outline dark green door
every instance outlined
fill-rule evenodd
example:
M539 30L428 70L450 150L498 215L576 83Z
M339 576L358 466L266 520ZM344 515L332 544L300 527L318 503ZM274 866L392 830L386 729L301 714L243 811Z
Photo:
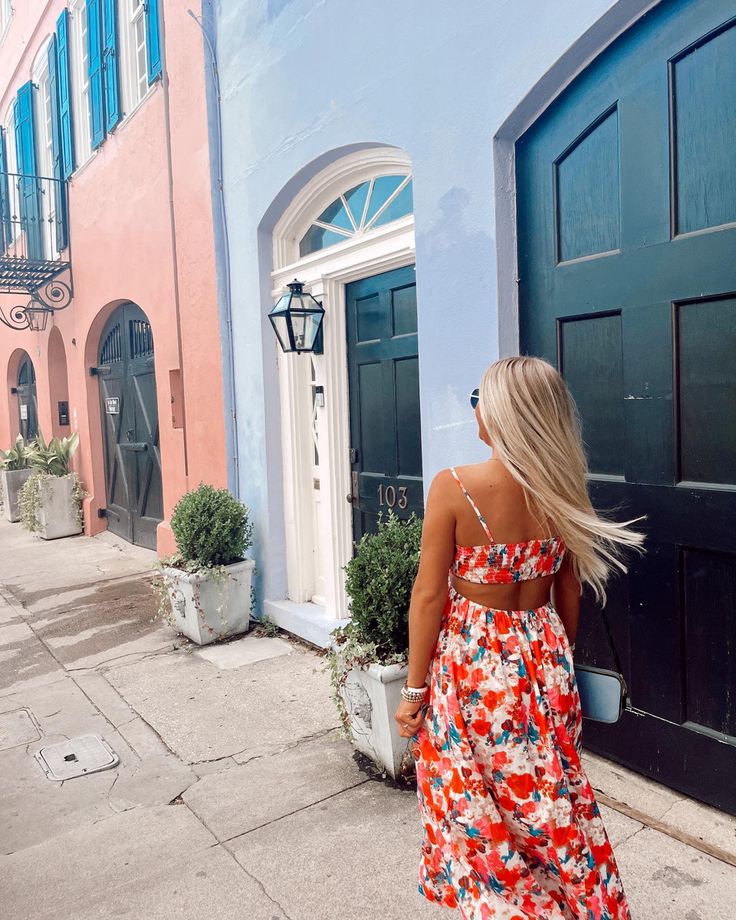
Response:
M18 401L19 431L25 441L31 441L38 433L38 416L35 369L31 357L27 356L20 361L16 391Z
M351 283L346 290L351 446L351 463L354 540L359 540L363 533L375 531L378 515L392 509L403 519L413 512L421 516L423 509L421 441L419 397L415 268L411 266Z
M107 514L109 529L128 541L156 549L156 529L163 516L162 487L153 339L150 325L143 311L134 304L125 304L113 314L102 334L98 368L106 465Z
M520 141L517 150L521 349L558 363L579 404L590 458L592 495L599 508L615 509L615 516L646 514L647 553L612 585L608 609L638 714L629 713L615 726L585 723L586 746L687 793L736 814L736 538L736 0L663 2L597 59ZM578 647L581 660L611 667L598 612L586 602Z

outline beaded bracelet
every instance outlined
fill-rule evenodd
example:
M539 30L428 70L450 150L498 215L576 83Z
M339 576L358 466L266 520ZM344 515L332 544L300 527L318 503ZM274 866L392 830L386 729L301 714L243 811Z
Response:
M406 684L401 687L401 696L405 701L413 703L423 701L429 689L426 685L422 688L414 688L408 687Z

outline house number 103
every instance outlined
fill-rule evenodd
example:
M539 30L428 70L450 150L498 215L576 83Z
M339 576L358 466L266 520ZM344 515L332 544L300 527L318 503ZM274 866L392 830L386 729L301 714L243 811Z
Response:
M401 509L406 509L408 505L407 486L401 486L396 489L393 485L385 486L381 483L378 487L378 497L379 505L393 508L397 506Z

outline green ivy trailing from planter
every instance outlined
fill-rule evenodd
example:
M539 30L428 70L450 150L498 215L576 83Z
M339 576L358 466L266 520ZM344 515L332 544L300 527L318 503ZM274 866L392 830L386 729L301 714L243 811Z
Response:
M44 472L38 472L31 475L20 490L18 498L21 524L34 534L40 530L39 512L41 507L41 487L44 482L57 480L62 477ZM81 529L83 525L83 500L86 494L76 473L65 474L72 477L72 490L71 499L74 510L76 523Z
M38 515L41 505L40 486L45 474L35 473L25 482L18 495L18 502L21 524L28 530L35 533L41 528Z
M332 632L332 644L327 654L327 668L330 678L333 699L339 712L343 736L350 737L350 720L344 701L343 693L349 673L353 668L363 668L375 663L385 665L406 664L408 649L408 614L412 588L418 568L422 526L422 521L413 514L408 520L400 520L392 511L387 517L379 519L377 533L365 534L357 545L354 557L346 566L346 589L352 619L347 625Z

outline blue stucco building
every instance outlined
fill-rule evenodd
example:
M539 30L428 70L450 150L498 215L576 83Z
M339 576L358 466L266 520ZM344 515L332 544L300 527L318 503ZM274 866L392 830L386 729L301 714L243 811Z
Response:
M520 350L543 355L561 367L581 407L595 501L649 515L652 551L638 573L612 590L610 605L644 719L625 720L603 736L590 729L589 743L688 792L700 784L688 766L705 756L731 770L736 746L713 743L712 733L736 734L712 675L733 667L709 668L705 639L692 629L709 598L733 597L736 545L726 521L736 512L736 432L721 425L736 397L736 375L722 372L736 348L736 164L736 8L731 0L590 0L586 2L341 2L337 0L213 0L205 5L204 25L218 63L210 92L213 189L219 221L219 285L230 437L230 484L252 510L257 533L258 613L319 645L347 613L342 571L356 540L386 508L421 512L426 489L437 470L483 457L467 396L491 360ZM325 306L323 349L316 355L283 354L278 348L267 313L295 277ZM728 784L710 786L709 801L736 809ZM711 623L714 635L736 623L719 615ZM656 584L667 594L655 603L643 585ZM677 751L665 766L655 752L664 747ZM683 646L701 649L691 661Z

